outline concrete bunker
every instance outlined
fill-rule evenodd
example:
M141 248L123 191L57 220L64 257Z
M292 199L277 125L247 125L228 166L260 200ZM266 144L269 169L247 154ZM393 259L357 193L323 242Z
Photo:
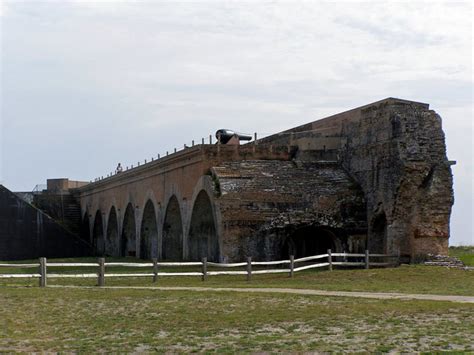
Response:
M163 225L162 242L162 260L174 260L178 261L183 259L183 232L182 219L178 200L174 194L169 200Z
M121 241L121 256L136 256L136 232L135 213L133 205L130 202L127 206L124 217Z
M119 255L119 243L118 224L118 220L116 210L114 206L112 206L109 215L108 219L106 236L105 243L105 255Z
M190 228L188 239L188 255L189 259L194 261L201 260L202 257L207 257L208 261L218 262L220 257L219 248L219 242L210 198L206 192L203 190L198 194L193 207Z
M93 248L94 252L98 255L103 255L105 251L105 243L103 229L103 221L102 214L100 210L99 209L96 213L94 221L93 234Z
M141 225L140 242L140 257L144 259L151 258L158 258L158 230L155 211L155 208L152 201L148 200L145 206Z

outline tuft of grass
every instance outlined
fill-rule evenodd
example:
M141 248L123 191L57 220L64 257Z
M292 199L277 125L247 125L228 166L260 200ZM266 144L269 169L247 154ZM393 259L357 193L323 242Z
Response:
M449 247L449 255L452 256L459 258L465 265L470 266L474 266L474 246L455 246L457 247L451 246L453 247Z

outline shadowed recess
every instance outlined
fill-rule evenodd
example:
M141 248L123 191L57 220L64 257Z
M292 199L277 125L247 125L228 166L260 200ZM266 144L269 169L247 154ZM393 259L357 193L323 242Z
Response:
M90 227L90 223L89 212L86 212L82 220L81 228L80 233L80 237L85 241L90 244L91 242Z
M121 252L122 256L136 256L136 233L135 212L133 207L130 202L127 206L124 217L122 233L121 242Z
M115 256L119 256L120 252L119 246L118 225L118 220L116 210L114 206L112 206L109 215L107 227L107 231L105 243L105 251L106 255Z
M340 244L335 234L327 229L311 226L306 226L298 229L285 240L282 252L283 257L286 258L293 254L295 258L318 255L327 253L328 249L330 249L334 252L340 252Z
M182 260L183 254L183 234L182 221L179 203L175 195L170 198L166 212L165 219L163 226L162 255L162 260Z
M197 197L193 209L188 242L188 253L189 259L198 261L203 257L207 257L209 261L219 262L219 243L210 199L205 191L201 191Z
M371 227L371 233L369 233L369 243L368 247L371 252L378 253L384 253L386 244L387 234L387 221L385 213L382 213L376 216L373 220Z
M102 214L100 210L99 209L96 213L94 222L93 233L93 250L95 251L96 255L102 256L104 253L104 244L103 221Z
M157 258L158 254L158 231L155 210L154 206L151 200L148 200L145 206L141 227L141 231L140 236L141 236L140 247L140 257L144 259Z

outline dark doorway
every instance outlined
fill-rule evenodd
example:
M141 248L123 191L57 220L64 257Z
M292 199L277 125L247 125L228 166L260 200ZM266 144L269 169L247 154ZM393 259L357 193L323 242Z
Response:
M89 214L90 213L86 212L82 221L81 228L81 235L80 233L81 239L82 239L88 243L90 246L91 241L90 228L90 221Z
M334 251L338 251L338 244L336 235L328 229L310 226L304 227L298 229L286 239L282 249L282 254L283 258L288 258L291 254L296 258L318 255L322 254L326 254L328 249Z
M122 233L121 242L121 252L122 256L136 256L136 232L135 213L133 205L129 203L126 209L124 217Z
M197 197L193 208L188 243L188 255L190 260L197 261L201 260L202 257L207 257L209 261L218 262L219 260L219 243L215 225L211 203L208 195L205 191L201 191Z
M372 253L385 253L385 249L387 233L387 221L385 213L382 213L374 217L373 221L371 225L371 232L369 236L368 250Z
M144 259L153 258L157 258L158 254L158 230L156 220L155 209L153 204L151 200L148 200L145 206L144 212L142 220L140 238L140 258Z
M183 231L181 214L178 200L177 200L176 196L172 196L168 204L163 225L162 242L162 260L173 260L178 261L183 259Z
M93 233L93 243L94 251L97 255L101 256L104 255L105 250L105 246L103 228L103 221L102 214L100 210L98 210L95 216L94 222Z

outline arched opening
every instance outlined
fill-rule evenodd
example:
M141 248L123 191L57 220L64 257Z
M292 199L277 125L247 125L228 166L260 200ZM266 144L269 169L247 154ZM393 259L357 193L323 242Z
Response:
M211 202L207 193L203 190L198 195L193 207L188 243L188 255L190 260L199 260L203 257L207 257L209 261L219 262L219 243L212 209Z
M100 210L98 210L95 216L94 222L93 233L93 249L97 256L98 255L103 255L105 250L104 249L104 240L103 225L103 221L102 214Z
M121 241L121 256L136 256L136 230L135 215L134 208L130 202L127 206L124 217Z
M372 253L385 253L385 248L387 233L387 221L385 213L382 213L376 216L373 220L371 226L371 231L368 246L368 250Z
M89 214L90 213L86 212L82 221L80 233L80 237L90 245L91 241L90 228L90 221Z
M288 236L284 242L282 249L282 258L288 258L291 254L296 258L318 255L322 254L326 254L328 249L330 249L334 252L339 252L340 246L336 235L328 229L314 226L307 226L298 229Z
M182 222L179 204L176 196L172 196L167 207L163 226L162 249L162 260L182 260L183 254L183 235Z
M154 206L151 200L148 200L146 204L144 209L141 227L141 231L140 236L141 236L140 245L140 257L145 259L150 258L156 258L158 255L158 231Z
M106 237L105 244L105 254L112 256L119 256L120 252L119 246L118 227L118 220L116 210L113 206L110 211L108 220Z

